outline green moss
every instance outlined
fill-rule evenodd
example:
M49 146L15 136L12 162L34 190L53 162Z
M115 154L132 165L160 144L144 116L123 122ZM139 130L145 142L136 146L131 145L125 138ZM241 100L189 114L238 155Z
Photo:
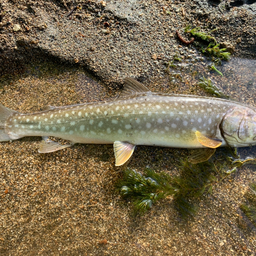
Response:
M209 42L215 42L213 43L217 44L217 42L216 38L204 32L200 31L199 32L200 28L198 27L191 29L190 30L190 26L188 26L185 29L184 28L185 32L189 33L194 36L204 41ZM212 30L211 32L213 32Z
M221 44L217 42L216 38L210 35L214 30L213 30L208 33L207 33L200 31L200 28L196 27L197 28L190 29L190 25L185 28L185 32L189 33L199 40L197 44L201 52L206 55L212 57L212 61L213 61L218 64L220 64L222 60L226 60L226 61L230 59L230 52L228 52L226 48L224 48L220 47Z
M200 77L200 82L197 84L207 92L213 95L214 96L216 96L222 98L229 98L215 85L214 85L210 79L206 79L205 77L201 78Z

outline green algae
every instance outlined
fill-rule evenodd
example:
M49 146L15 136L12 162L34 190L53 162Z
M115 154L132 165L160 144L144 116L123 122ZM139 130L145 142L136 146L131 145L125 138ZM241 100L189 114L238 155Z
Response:
M143 173L130 169L125 170L122 178L118 181L117 186L119 192L123 198L132 201L135 214L143 214L152 208L157 202L168 198L172 198L176 209L180 215L184 218L195 216L199 208L199 203L203 198L204 195L213 193L213 188L215 184L221 182L233 172L237 169L231 168L232 166L230 161L219 162L215 163L210 161L193 165L187 161L182 161L180 167L180 176L171 176L164 172L158 173L152 169L146 168Z
M228 98L217 86L212 83L211 79L207 79L204 77L202 78L200 78L200 82L197 84L207 92L214 96L222 98Z

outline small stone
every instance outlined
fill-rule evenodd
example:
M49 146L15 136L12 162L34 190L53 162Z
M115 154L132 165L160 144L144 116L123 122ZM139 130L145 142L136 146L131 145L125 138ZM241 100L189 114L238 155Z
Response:
M157 55L155 54L153 54L152 57L152 59L156 60L157 59Z
M13 31L16 32L20 31L21 30L21 26L19 24L15 24L13 27Z

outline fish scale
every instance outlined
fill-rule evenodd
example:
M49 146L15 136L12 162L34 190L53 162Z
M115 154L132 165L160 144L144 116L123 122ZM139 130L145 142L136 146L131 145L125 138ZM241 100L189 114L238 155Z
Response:
M132 79L126 79L127 86L124 90L124 95L113 101L100 102L54 108L46 111L29 114L21 114L2 107L2 118L0 110L0 124L4 127L0 136L1 141L16 139L27 136L53 136L77 143L114 144L116 160L118 162L118 152L124 157L120 165L130 157L136 145L144 145L187 148L214 148L227 145L236 146L246 146L255 144L255 112L254 108L232 101L214 98L183 95L170 95L149 92L144 86ZM49 143L44 145L44 152L52 152L63 148ZM241 134L247 134L243 140L241 140ZM239 124L243 119L243 128Z

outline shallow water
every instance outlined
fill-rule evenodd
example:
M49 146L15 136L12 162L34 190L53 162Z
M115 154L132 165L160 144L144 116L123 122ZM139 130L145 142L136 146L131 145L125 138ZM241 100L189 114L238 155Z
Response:
M237 243L253 251L256 232L253 225L239 208L240 203L246 200L242 197L246 193L249 182L255 181L255 170L253 166L241 168L223 181L219 178L213 185L213 192L198 199L199 212L195 217L187 222L181 219L176 209L176 205L169 199L153 207L143 220L130 217L131 204L121 199L115 189L115 182L120 176L113 164L114 159L112 146L104 145L77 145L72 148L54 153L41 155L37 153L38 142L37 138L26 138L10 143L0 143L0 175L4 188L1 210L4 223L5 233L9 234L15 229L17 239L21 239L25 226L31 233L37 225L38 234L34 236L39 240L43 237L47 240L52 237L63 247L67 244L66 237L82 236L88 240L92 238L97 241L108 236L109 232L119 241L123 237L135 242L138 248L146 248L142 238L137 238L139 231L145 234L152 228L155 234L166 239L172 239L167 243L174 243L178 251L186 244L196 250L205 244L207 248L211 246L218 248L224 245L229 246ZM26 68L25 73L18 76L6 78L1 81L1 103L20 112L32 112L44 109L47 105L58 106L100 100L114 96L115 92L109 90L80 68L46 61L39 63L33 63ZM196 94L207 95L197 84L199 77L204 76L211 79L231 98L256 106L254 101L255 79L254 60L233 59L219 68L224 77L208 70L208 63L200 61L193 63L181 63L181 67L170 71L181 76L169 79L167 75L156 83L152 81L147 83L148 87L155 91ZM186 181L186 175L181 167L180 161L186 159L188 150L148 147L138 147L128 166L142 172L144 167L148 165L156 171L163 171L171 175L181 175ZM215 161L221 161L225 164L225 156L229 154L222 148L218 153ZM242 149L238 152L246 156L256 153L254 149ZM6 222L8 212L7 208L17 215L16 219ZM184 232L186 239L180 241L180 232ZM210 239L213 231L216 241ZM152 245L157 246L158 236ZM227 237L231 237L235 242L229 242ZM22 201L18 206L17 201ZM90 245L85 242L85 247ZM35 252L37 247L33 246Z

